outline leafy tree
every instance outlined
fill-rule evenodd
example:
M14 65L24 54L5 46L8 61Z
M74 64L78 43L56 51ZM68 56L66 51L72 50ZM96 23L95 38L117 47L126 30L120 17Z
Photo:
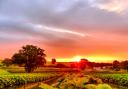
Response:
M23 54L17 53L15 54L14 54L12 58L14 60L12 61L14 64L18 64L20 67L23 63L24 65L26 61L26 58Z
M121 70L120 69L120 62L116 60L114 61L113 62L113 69L117 71Z
M55 64L56 63L56 59L54 57L52 60L52 64Z
M6 58L1 62L8 67L9 66L12 64L12 60L8 58Z
M27 46L23 46L21 50L18 50L20 51L16 54L14 54L12 58L13 58L13 62L18 64L22 63L20 64L25 64L25 68L26 72L31 72L35 70L33 69L37 69L35 68L42 66L46 63L46 58L45 60L46 55L44 54L44 50L40 48L36 47L38 46L29 45L25 45Z

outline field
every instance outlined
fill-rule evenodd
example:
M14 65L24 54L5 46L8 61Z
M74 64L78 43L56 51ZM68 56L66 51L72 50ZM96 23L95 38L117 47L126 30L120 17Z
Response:
M10 73L1 69L0 72L0 89L1 89L14 86L24 85L30 83L39 82L47 80L54 77L58 77L61 76L61 73Z
M121 73L119 72L107 70L95 70L91 69L79 70L76 68L61 68L47 67L43 67L39 68L33 72L31 73L26 73L24 69L24 67L14 66L7 67L3 66L1 67L0 68L0 89L128 89L128 74Z
M10 89L11 86L11 88L13 87L15 89L15 88L18 89L18 85L19 86L23 87L29 85L27 84L31 85L33 83L37 83L39 85L40 82L45 82L45 83L56 79L60 77L65 73L63 72L73 72L71 71L75 72L77 70L73 69L69 69L63 68L62 69L58 68L39 68L35 71L32 73L25 73L25 71L23 67L20 67L15 66L11 67L1 67L0 72L0 89L8 88Z
M95 74L94 76L103 80L103 82L110 83L122 86L127 86L128 88L128 74Z
M115 73L108 71L100 71L92 70L86 71L88 70L81 71L76 69L66 68L38 68L35 72L31 73L25 73L24 69L23 67L19 67L13 66L15 67L1 67L0 72L0 89L127 89L128 85L128 74L123 74Z

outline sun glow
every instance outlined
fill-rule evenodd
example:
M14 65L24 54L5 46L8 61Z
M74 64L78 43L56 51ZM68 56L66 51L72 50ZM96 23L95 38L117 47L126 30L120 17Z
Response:
M72 62L73 61L79 62L81 60L79 59L85 58L92 62L112 62L110 61L117 59L115 57L101 56L75 56L72 58Z
M75 61L79 62L82 57L80 56L76 56L71 59L74 61Z

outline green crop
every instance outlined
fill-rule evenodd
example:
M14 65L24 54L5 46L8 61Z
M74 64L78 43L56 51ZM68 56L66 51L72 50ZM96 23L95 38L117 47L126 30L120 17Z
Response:
M12 74L0 75L0 89L5 89L3 88L9 87L23 85L29 83L39 82L49 79L53 77L60 76L60 74L54 73L20 73L22 74L19 73L17 74Z
M94 76L102 79L104 82L109 83L110 83L123 86L128 86L128 74L99 74L101 73L93 75Z

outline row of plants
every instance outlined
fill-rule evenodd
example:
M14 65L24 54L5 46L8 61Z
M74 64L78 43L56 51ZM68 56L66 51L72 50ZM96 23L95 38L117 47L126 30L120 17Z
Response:
M58 73L60 74L54 73L30 73L32 74L28 73L20 73L22 74L19 73L17 74L10 74L0 75L0 89L4 89L8 87L17 86L26 84L31 83L44 81L51 78L56 77L58 77L63 74Z
M68 73L66 74L61 78L56 83L52 85L55 89L112 89L111 86L110 86L107 84L103 84L102 80L98 78L94 78L93 76L85 75L81 73L82 74L77 73L79 74L73 73ZM41 89L43 89L42 87Z
M98 78L101 78L103 82L115 84L121 86L127 86L128 88L128 74L96 74L92 75Z

